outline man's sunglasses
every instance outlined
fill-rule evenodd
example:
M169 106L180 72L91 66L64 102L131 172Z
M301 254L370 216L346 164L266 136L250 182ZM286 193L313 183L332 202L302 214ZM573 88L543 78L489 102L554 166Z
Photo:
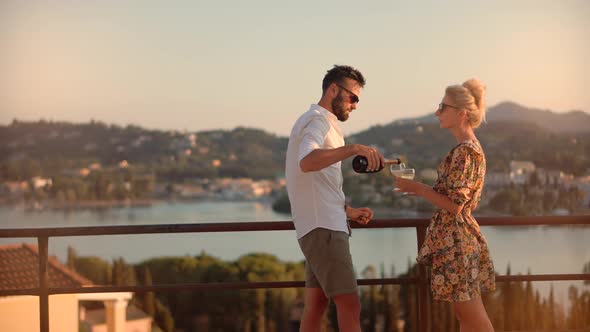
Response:
M338 84L335 85L342 89L348 93L349 93L350 97L350 102L354 104L359 102L359 97L355 94L349 90L342 86Z

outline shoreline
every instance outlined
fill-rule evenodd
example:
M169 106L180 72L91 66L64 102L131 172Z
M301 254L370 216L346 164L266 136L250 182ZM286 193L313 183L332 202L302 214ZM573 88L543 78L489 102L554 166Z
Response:
M175 197L174 199L149 199L127 200L88 200L63 203L59 203L50 201L42 202L0 202L0 207L20 208L27 212L59 211L78 210L102 210L114 208L121 208L140 207L150 208L158 204L167 203L171 204L178 203L192 203L215 202L257 202L271 204L267 197L255 200L227 200L219 199L187 198L180 199Z
M33 212L38 211L40 212L48 210L74 210L97 209L119 208L124 207L150 207L156 203L160 202L159 200L147 199L140 200L121 200L103 201L97 200L85 201L81 201L62 203L53 202L49 201L45 202L27 202L9 203L3 202L1 206L22 208L24 211Z

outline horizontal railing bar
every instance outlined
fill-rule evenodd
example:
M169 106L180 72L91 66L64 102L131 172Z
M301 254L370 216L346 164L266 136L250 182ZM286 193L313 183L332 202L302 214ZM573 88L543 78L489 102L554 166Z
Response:
M263 288L267 289L276 288L300 288L305 286L305 281L281 281L277 282L225 282L203 283L191 283L165 284L146 286L101 286L48 288L49 294L95 293L112 292L134 292L141 293L151 291L180 290L229 290L252 289L258 289ZM410 283L415 284L419 281L414 277L409 278L392 278L370 279L361 279L357 280L358 286L377 285L402 284ZM39 295L39 288L31 288L29 289L0 290L0 296L25 295Z
M416 277L409 277L407 278L385 278L363 279L358 279L357 282L359 286L384 285L393 285L410 284L415 284L419 282L419 279Z
M0 229L0 238L30 237L45 236L51 237L72 236L111 235L119 235L165 233L189 233L214 232L272 231L294 230L293 221L259 221L255 222L230 222L208 223L174 224L140 225L87 226L81 227L25 228ZM543 217L477 217L478 223L482 226L523 226L546 225L590 225L590 216L565 216L555 217L551 216ZM363 229L384 228L399 228L427 226L431 219L425 218L407 218L403 219L383 219L375 220L367 225L351 224L353 228Z
M518 332L590 332L590 329L586 328L582 329L578 329L558 330L530 330L524 331L518 330ZM498 330L495 332L516 332L516 330L506 331L502 330Z
M13 237L35 237L40 235L44 235L52 237L69 236L110 235L148 234L159 233L184 233L215 232L265 231L294 230L293 223L289 221L279 222L272 222L260 221L258 222L234 222L178 224L138 225L108 226L69 227L51 228L4 229L0 230L0 238Z
M259 289L282 288L297 288L304 287L304 281L285 281L281 282L229 282L195 283L173 284L167 284L147 286L101 286L77 288L60 288L50 289L51 294L84 293L122 292L126 292L143 293L151 291L183 290L204 291L238 290Z
M524 281L590 281L590 274L550 274L530 275L508 275L496 276L496 280L501 282Z
M0 296L15 296L30 295L39 296L40 292L40 288L23 288L21 289L1 289L0 292Z
M590 215L580 215L576 216L538 216L516 217L509 216L501 217L476 217L477 221L480 226L531 226L544 225L548 226L565 225L590 225Z
M304 281L282 281L278 282L229 282L207 283L192 283L166 284L147 286L101 286L79 287L49 288L49 294L93 293L114 292L136 292L140 293L150 291L183 290L205 290L209 291L222 290L226 290L272 288L299 288L304 287ZM543 274L539 275L510 275L496 276L496 281L501 282L544 281L590 281L590 274ZM415 277L409 278L391 278L357 279L359 286L399 284L416 284L419 279ZM31 295L39 295L39 288L32 288L28 289L0 290L0 296Z

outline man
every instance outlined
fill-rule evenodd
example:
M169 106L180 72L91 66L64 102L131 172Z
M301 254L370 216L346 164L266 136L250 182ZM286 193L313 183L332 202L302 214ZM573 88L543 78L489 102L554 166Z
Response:
M291 205L292 215L300 247L306 259L306 284L303 317L301 323L301 332L320 331L321 319L331 297L337 308L339 330L343 332L351 331L360 332L360 303L357 290L357 285L349 247L350 230L347 219L363 224L369 223L374 214L369 208L353 208L345 205L345 197L342 188L343 179L341 169L341 161L355 155L367 156L369 170L377 169L384 161L383 157L376 149L358 144L344 145L344 139L337 120L346 121L359 102L360 90L365 84L365 79L359 71L349 66L337 66L327 72L322 83L322 95L318 104L314 104L295 122L289 139L286 162L287 189Z

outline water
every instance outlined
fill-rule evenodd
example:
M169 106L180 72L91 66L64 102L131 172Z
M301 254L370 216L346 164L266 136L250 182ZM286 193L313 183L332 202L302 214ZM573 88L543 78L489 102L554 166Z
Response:
M48 251L65 263L68 245L74 247L80 256L98 256L109 261L122 256L128 263L137 263L152 257L194 255L204 252L224 260L234 260L242 255L253 252L271 253L284 261L302 261L303 257L298 246L294 231L265 231L259 232L203 233L190 233L72 237L50 238ZM289 221L291 215L277 214L266 204L255 202L185 202L181 203L161 203L148 207L115 208L98 211L84 210L27 212L17 207L0 207L0 228L25 228L91 226L218 222ZM581 273L583 264L590 261L590 226L539 226L493 227L481 227L488 241L496 269L500 274L504 274L509 263L513 274L525 274L529 271L534 274ZM395 266L396 274L404 273L409 263L414 263L417 249L415 228L397 228L393 229L354 229L351 241L351 249L356 269L359 273L370 264L379 269L384 264L386 275L390 276L391 266ZM570 283L555 283L558 298L567 299L566 290ZM36 244L35 238L19 239L0 239L0 244L26 242ZM551 282L538 282L535 286L545 294Z

